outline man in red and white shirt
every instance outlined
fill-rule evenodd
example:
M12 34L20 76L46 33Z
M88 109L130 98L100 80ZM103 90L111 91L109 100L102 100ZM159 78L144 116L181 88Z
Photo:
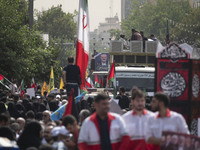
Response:
M187 125L185 120L181 114L171 111L168 107L170 100L170 99L167 94L161 93L156 93L153 99L152 98L153 103L150 103L158 106L152 106L155 108L158 107L159 112L156 115L153 119L149 119L148 124L148 126L146 134L146 139L148 143L154 144L153 146L153 150L160 150L160 146L159 146L161 142L162 134L163 131L169 131L181 133L189 134L188 126Z
M142 91L138 89L134 89L134 91L132 91L132 95L131 102L134 107L132 111L130 111L123 115L123 118L126 124L129 136L130 136L130 141L128 146L128 150L146 150L151 149L152 145L145 142L145 137L147 125L148 120L153 117L154 117L154 113L151 112L146 110L145 107L145 97Z
M80 131L79 137L78 141L80 150L126 150L130 139L126 130L124 121L123 120L119 115L111 113L109 113L110 104L108 95L100 94L95 98L95 103L96 113L95 113L89 117L84 121Z

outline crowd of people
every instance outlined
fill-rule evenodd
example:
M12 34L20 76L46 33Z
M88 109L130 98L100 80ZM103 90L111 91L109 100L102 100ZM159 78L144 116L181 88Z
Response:
M142 31L138 32L136 29L132 29L132 34L130 39L128 40L125 36L124 34L120 34L120 37L119 42L120 40L123 44L123 48L126 50L130 49L129 42L132 41L143 41L143 50L145 50L145 42L148 41L157 41L157 39L154 34L152 34L148 37L145 37L144 32Z
M188 127L184 118L179 114L172 111L168 108L170 100L166 94L162 93L156 93L151 102L151 111L145 108L146 102L144 93L136 87L131 92L130 98L125 95L125 88L121 87L117 97L119 100L119 105L123 111L124 115L121 115L110 112L110 98L108 94L102 93L99 94L95 97L84 98L76 104L79 116L68 115L59 120L55 121L51 120L51 114L64 104L68 103L68 97L65 90L58 94L50 94L46 96L37 95L36 97L31 99L25 95L24 99L20 99L20 96L16 95L12 95L10 91L0 90L0 141L7 137L11 142L13 147L18 147L23 150L30 149L51 150L55 149L72 150L134 150L155 150L160 149L160 145L162 142L162 131L168 131L189 134ZM191 149L198 149L191 146Z

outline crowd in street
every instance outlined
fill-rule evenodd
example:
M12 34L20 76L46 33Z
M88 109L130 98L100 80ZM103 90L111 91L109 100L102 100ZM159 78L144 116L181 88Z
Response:
M123 110L124 114L121 116L117 114L109 112L110 108L110 98L107 94L103 93L98 94L95 98L90 97L86 99L83 98L80 102L76 104L79 116L68 115L60 120L55 121L51 120L51 114L64 104L68 103L68 97L63 91L59 94L49 94L47 97L39 95L31 99L26 94L24 99L20 99L19 95L13 95L8 91L4 90L0 90L0 137L8 138L14 146L18 147L23 150L28 149L49 149L90 150L141 150L155 150L160 149L160 145L162 142L162 131L173 131L175 132L189 134L188 127L184 118L179 114L172 111L168 108L170 100L166 94L162 93L156 93L151 102L151 108L152 112L145 108L145 96L142 91L137 88L133 88L130 100L125 93L125 88L121 87L118 96L120 106ZM198 145L194 148L195 145L190 144L190 149L197 149Z

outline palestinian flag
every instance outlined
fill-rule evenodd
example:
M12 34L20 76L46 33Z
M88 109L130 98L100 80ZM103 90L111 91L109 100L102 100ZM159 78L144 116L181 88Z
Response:
M76 105L74 99L74 89L71 89L70 94L68 101L68 103L65 111L63 115L63 117L67 116L68 115L73 115L78 121L78 113Z
M24 87L24 80L22 80L20 87L20 95L23 100L25 92Z
M98 79L97 74L95 74L95 88L98 88L100 85Z
M4 76L0 74L0 84L4 86L6 89L10 90L10 89L4 82Z
M78 26L78 34L76 50L76 65L79 66L81 74L82 85L80 86L81 90L86 87L86 79L85 81L86 72L88 64L89 56L89 22L88 5L88 0L79 0L79 9Z
M110 72L109 77L108 75L108 80L112 82L113 83L114 93L114 98L116 98L117 94L116 81L115 68L115 62L113 62Z

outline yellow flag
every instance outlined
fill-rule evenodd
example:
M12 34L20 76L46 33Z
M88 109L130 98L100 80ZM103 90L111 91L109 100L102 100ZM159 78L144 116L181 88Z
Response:
M41 90L41 93L44 97L44 92L48 92L48 90L46 82L44 82L44 83Z
M59 93L62 88L63 90L64 84L64 83L62 78L61 76L60 84Z
M54 78L53 67L51 67L51 71L49 83L48 93L51 93L52 90L54 90Z

